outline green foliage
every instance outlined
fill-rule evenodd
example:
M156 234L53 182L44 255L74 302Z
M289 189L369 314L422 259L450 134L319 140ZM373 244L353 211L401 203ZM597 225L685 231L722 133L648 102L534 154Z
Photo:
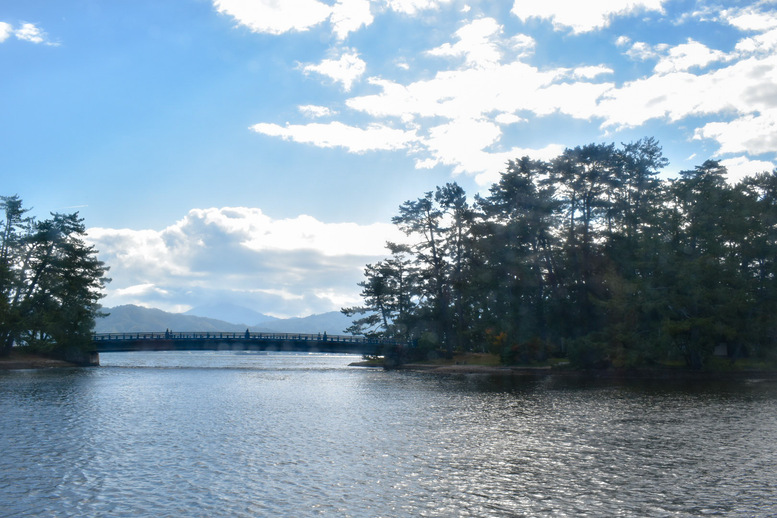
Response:
M757 174L734 186L725 183L726 168L710 160L670 181L657 178L667 163L656 140L649 138L620 146L595 144L569 149L548 163L524 158L509 162L498 182L470 206L461 187L452 183L403 204L393 222L414 241L397 257L396 245L391 245L392 258L365 269L364 307L347 310L365 315L355 328L420 342L428 350L489 352L500 355L504 363L540 362L549 355L566 355L571 363L584 368L610 367L627 368L677 361L697 369L711 365L716 347L726 345L732 361L743 357L771 359L777 352L777 172Z
M17 196L0 198L0 207L6 216L0 243L0 354L8 354L13 346L26 346L35 351L52 355L68 355L84 348L90 343L94 320L100 313L98 302L102 295L107 267L96 259L96 251L84 242L85 228L78 214L53 214L50 219L40 222L26 216L21 201Z
M575 339L569 345L568 357L572 365L579 368L590 369L601 369L611 366L610 349L606 343L588 336Z
M553 350L551 346L547 344L537 337L531 339L520 343L502 347L500 351L500 355L502 363L510 365L525 365L546 362L551 355Z
M440 342L439 338L435 333L426 331L422 334L418 340L416 346L412 352L416 359L434 359L440 356L439 352L441 349L442 344Z

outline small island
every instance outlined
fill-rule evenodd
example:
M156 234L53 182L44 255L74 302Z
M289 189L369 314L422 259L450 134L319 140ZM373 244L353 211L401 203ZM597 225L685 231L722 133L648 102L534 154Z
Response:
M446 370L457 370L455 355L480 353L499 359L494 369L570 369L617 373L668 370L711 371L774 370L777 353L777 171L755 174L733 185L726 182L726 168L712 159L668 179L660 175L667 162L656 139L648 138L626 144L591 144L568 149L550 162L525 157L511 162L487 196L475 196L472 203L458 184L452 182L402 204L392 221L408 238L408 243L388 243L389 258L365 267L361 306L341 310L356 319L349 332L406 341L411 345L399 353L386 353L386 366L434 364L435 358L446 358Z

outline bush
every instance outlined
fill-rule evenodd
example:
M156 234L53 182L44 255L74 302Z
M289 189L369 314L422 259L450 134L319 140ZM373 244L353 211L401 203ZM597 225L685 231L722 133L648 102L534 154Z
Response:
M529 364L537 362L546 362L550 355L551 347L545 342L538 337L534 337L526 341L507 347L503 347L500 352L501 360L503 364L513 365L516 364Z
M610 362L606 345L600 341L596 340L589 336L576 339L569 344L568 353L569 360L572 365L579 368L590 369L603 369L610 366Z
M442 357L445 353L441 350L441 346L437 334L430 332L424 332L418 340L416 347L409 349L407 357L408 361L420 361L433 360Z

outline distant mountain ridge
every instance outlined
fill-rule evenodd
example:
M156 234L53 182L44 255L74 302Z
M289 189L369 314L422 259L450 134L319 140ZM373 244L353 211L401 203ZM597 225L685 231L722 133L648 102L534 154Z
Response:
M194 316L210 318L230 323L253 326L262 325L267 322L282 320L275 317L268 316L245 307L230 303L214 303L193 308L182 314Z
M242 332L248 329L254 332L302 333L306 334L325 333L335 335L345 334L344 330L351 324L351 320L337 311L300 318L281 319L265 315L240 306L218 305L195 308L185 313L170 313L159 309L142 307L134 305L122 305L102 310L109 315L96 320L95 333L163 332L168 329L175 331L208 332ZM242 320L248 316L257 316L257 321L252 325L241 322L232 322L200 315L205 314L220 314L235 320ZM235 310L235 318L228 316L230 307Z

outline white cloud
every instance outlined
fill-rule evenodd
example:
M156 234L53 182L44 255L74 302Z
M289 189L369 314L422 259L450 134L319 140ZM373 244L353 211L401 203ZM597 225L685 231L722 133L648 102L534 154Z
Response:
M536 42L532 37L524 34L517 34L507 39L503 38L503 28L494 18L483 18L472 21L455 32L456 43L446 43L436 48L426 51L428 55L434 56L463 58L466 66L487 69L495 66L506 58L513 59L529 55L535 50Z
M497 43L496 37L501 33L502 27L492 18L485 18L474 21L458 30L455 34L459 41L452 45L448 43L429 51L428 54L435 56L442 56L463 57L468 66L476 66L485 67L492 66L500 61L502 53Z
M753 114L744 115L728 122L711 122L696 130L694 134L695 139L707 138L716 140L720 146L718 152L722 154L733 153L747 153L755 155L777 151L777 108L772 108L757 115Z
M93 228L89 230L89 239L102 244L105 248L114 250L114 260L110 262L111 266L118 263L122 267L150 272L157 276L169 276L173 277L183 275L186 271L178 261L168 253L168 246L160 233L150 230L110 229ZM133 279L130 285L145 283L138 279Z
M404 14L413 15L423 10L437 9L442 5L450 2L450 0L388 0L387 3L390 9Z
M535 107L533 111L539 115L549 115L557 112L582 120L590 120L600 116L600 106L599 101L605 93L609 92L614 86L610 83L573 82L569 83L553 84L537 91L534 95Z
M287 219L274 219L256 208L229 207L192 210L181 220L160 231L94 228L88 230L88 241L98 249L100 259L111 265L112 282L107 286L104 304L108 306L131 303L166 308L198 305L209 299L226 299L243 301L259 311L287 316L298 316L335 310L358 301L364 265L386 256L385 244L387 240L402 242L406 239L392 224L325 223L304 215Z
M304 115L309 118L319 118L331 116L337 113L327 107L323 106L315 105L303 105L298 107L298 110Z
M709 99L710 86L693 74L683 72L664 75L656 75L626 83L622 87L605 92L603 98L598 104L600 116L604 119L603 127L636 127L653 118L664 118L675 121L695 112L700 114L716 109L712 106L704 107L705 99L718 104L715 99Z
M343 87L346 91L350 90L354 82L360 78L364 73L366 69L366 64L355 51L352 50L341 55L339 59L327 59L316 65L307 65L302 69L306 72L314 72L328 77L332 79L336 82L342 83Z
M565 146L558 144L550 144L542 148L535 148L515 147L506 152L490 154L490 167L479 174L475 178L478 185L486 187L498 182L507 162L514 159L526 156L536 160L542 160L549 161L558 156L564 151Z
M583 121L599 122L603 133L637 127L655 119L674 124L695 117L708 118L702 126L685 130L688 137L715 140L721 154L777 152L775 114L777 104L777 52L763 52L771 43L769 31L775 30L775 46L777 50L777 16L743 14L730 12L725 22L748 30L738 46L728 53L691 39L679 44L633 42L629 37L618 38L615 45L634 59L655 61L653 74L621 82L608 64L584 63L572 68L539 67L524 59L535 47L536 41L527 35L506 35L504 27L493 18L481 17L462 25L447 41L427 51L426 55L446 58L447 67L407 83L387 76L366 78L375 93L345 98L345 106L359 116L372 118L373 124L359 127L337 121L326 124L256 124L251 129L263 134L323 147L340 147L357 154L369 150L404 150L414 157L417 169L446 165L456 173L472 174L478 182L489 181L506 161L522 151L539 152L513 147L503 133L508 125L549 116L564 116ZM304 67L305 73L320 73L342 84L346 90L365 73L366 65L354 50L348 50L339 58ZM577 32L601 26L602 20L643 10L662 11L662 1L648 1L583 3L581 8L598 13L597 24L581 18ZM543 3L515 3L518 16L553 16L556 24L573 23L565 18L577 12L575 6L566 14L558 14L559 2L553 0ZM327 113L311 108L302 111L307 117ZM542 149L564 149L552 141ZM743 41L750 41L751 52L744 50ZM420 2L412 5L430 8L434 5Z
M239 23L258 33L281 34L293 31L305 31L329 20L333 31L338 39L343 40L352 32L371 24L374 18L370 9L370 0L338 0L332 5L316 0L213 0L214 5L219 13L231 16Z
M483 169L484 161L488 158L483 150L496 143L501 136L501 130L498 125L483 119L478 120L458 118L448 123L431 128L428 137L424 139L424 143L435 159L437 163L452 165L456 174L466 171L479 171Z
M438 72L435 78L413 82L405 86L391 81L372 78L369 82L383 89L381 93L348 99L346 103L350 108L378 117L399 117L410 114L416 119L428 117L443 117L451 120L460 119L478 119L491 112L504 112L509 113L524 109L533 109L537 91L550 85L560 75L558 71L543 71L519 62L482 69L464 69Z
M0 22L0 43L1 43L8 39L13 33L13 26L5 22Z
M306 31L329 20L335 36L342 41L351 33L372 24L374 17L371 11L372 2L368 0L338 0L332 4L316 0L213 0L213 4L219 13L231 16L240 24L258 33L281 34L293 31ZM390 9L403 14L414 15L422 11L438 9L441 5L450 3L450 0L387 0L386 5Z
M767 53L773 53L777 48L777 29L772 29L767 32L760 34L757 36L744 39L738 42L736 46L737 51L744 54Z
M304 295L296 294L284 289L251 289L243 291L250 292L274 296L287 301L301 301L305 299Z
M729 9L721 12L721 18L734 27L742 31L759 33L740 40L735 47L737 51L745 54L756 53L771 53L777 50L777 12L772 10L764 12L759 11L754 7L748 7L743 9Z
M593 79L601 75L608 75L613 74L614 71L610 68L602 65L598 65L596 66L586 66L575 68L572 72L572 76L577 79Z
M559 30L569 28L575 33L582 33L600 29L609 25L612 18L616 16L623 16L645 11L652 11L663 12L663 4L667 0L589 0L584 2L563 0L545 0L541 1L523 0L516 0L512 8L512 13L523 21L533 17L551 19L555 28Z
M663 119L670 122L679 122L691 117L714 118L692 131L694 139L714 139L718 144L720 154L739 153L761 154L777 152L777 138L775 138L777 101L777 13L770 11L764 14L751 7L746 9L732 9L712 14L718 19L750 34L736 43L734 52L726 53L690 39L685 43L671 47L665 44L651 46L640 42L633 44L627 54L636 59L656 59L655 74L628 82L607 92L598 103L604 127L636 127L652 119Z
M373 21L373 16L370 10L370 4L369 0L338 0L332 10L332 14L330 19L335 33L341 40L346 38L350 32L354 32L363 26L369 26Z
M592 118L598 113L597 99L612 87L610 83L562 82L577 75L598 75L607 71L604 66L580 70L559 69L542 71L518 61L502 65L495 64L489 68L469 68L462 70L440 72L434 78L403 85L385 80L371 79L372 84L381 87L382 93L352 98L346 102L349 107L376 117L390 117L401 118L409 125L422 124L425 119L443 118L448 121L423 131L417 128L418 142L414 149L426 149L428 156L417 159L416 167L426 168L441 164L452 165L455 172L476 174L479 182L485 178L482 173L501 169L506 160L514 157L492 149L501 141L502 133L498 124L512 123L521 120L518 114L524 111L540 115L548 115L559 112L581 118ZM501 118L492 122L492 118L501 114Z
M404 84L375 77L367 79L369 83L380 89L380 93L346 99L347 107L382 121L392 120L392 124L377 122L365 128L358 128L339 122L306 125L260 123L251 127L259 133L323 147L342 147L352 152L404 149L416 156L416 168L429 168L442 164L453 166L454 172L478 175L497 170L518 151L502 145L502 126L523 121L522 111L531 112L539 116L562 113L581 118L593 118L597 112L597 100L614 85L593 82L597 77L613 73L609 67L597 65L558 69L541 70L517 60L510 53L523 52L535 44L531 38L505 38L500 25L490 18L481 18L462 27L455 34L456 43L442 45L431 51L432 55L464 58L462 68L440 71L432 78ZM305 67L309 71L325 72L336 68L331 59L325 66ZM564 149L557 145L550 145L554 149Z
M360 153L368 151L406 149L415 138L412 132L395 129L379 124L373 124L364 129L347 125L337 121L328 124L314 123L303 125L289 125L283 126L266 123L260 123L250 127L255 132L297 142L311 144L324 148L342 147L353 153Z
M733 113L752 114L777 107L777 56L745 58L728 66L700 74L683 71L655 75L626 83L620 88L611 90L599 105L606 126L638 126L650 119L661 118L676 121L692 116Z
M751 160L743 156L721 160L720 163L728 170L727 181L732 184L736 184L747 176L752 176L759 173L766 172L771 172L776 167L772 162L757 160Z
M33 24L29 23L24 23L21 28L16 30L14 33L17 38L24 41L28 41L34 43L42 43L46 41L46 35L42 30Z
M416 162L416 167L420 169L444 165L452 166L454 174L467 173L474 174L476 183L481 186L488 186L497 181L507 162L518 157L529 156L535 159L550 160L563 152L564 146L557 144L550 144L542 148L513 147L505 150L488 149L498 144L502 131L497 125L486 120L468 120L458 119L449 123L432 128L428 137L420 141L428 150L430 157Z
M500 113L494 117L495 122L500 124L505 125L515 124L523 122L528 122L528 120L524 118L520 117L515 114L511 113Z
M771 29L777 28L777 12L773 11L768 11L764 12L760 11L754 6L750 6L742 9L729 9L721 11L721 18L725 20L733 26L743 31L750 31L765 32Z
M624 53L633 60L646 61L650 59L658 59L662 53L669 49L669 46L665 44L660 44L652 46L644 42L636 42Z
M115 295L119 297L146 297L153 294L158 295L167 295L168 293L166 290L158 288L154 283L145 283L144 284L140 284L118 289L115 291Z
M0 22L0 44L13 36L20 40L36 44L43 44L51 46L56 46L59 44L49 41L47 34L40 28L34 24L30 23L23 23L20 28L16 29L10 24L6 22Z
M525 34L517 34L511 38L510 43L513 49L518 52L517 57L529 56L534 50L536 46L536 40L530 36Z
M697 67L702 68L713 62L720 61L726 59L726 54L720 51L711 49L704 45L689 38L687 43L679 45L670 49L667 55L660 60L654 68L657 73L667 73L685 71Z
M235 207L229 208L192 209L182 222L177 223L177 228L184 229L184 233L192 234L189 230L203 225L213 229L220 234L234 236L241 246L253 251L286 251L313 250L323 255L331 257L346 255L379 255L383 253L386 237L393 234L393 226L388 224L358 225L354 223L324 223L304 214L295 218L276 220L264 214L260 209L254 208Z
M214 5L219 13L230 15L240 24L249 27L253 32L276 34L280 34L291 31L304 31L325 21L329 18L332 12L332 7L316 0L285 0L281 1L273 0L214 0Z

